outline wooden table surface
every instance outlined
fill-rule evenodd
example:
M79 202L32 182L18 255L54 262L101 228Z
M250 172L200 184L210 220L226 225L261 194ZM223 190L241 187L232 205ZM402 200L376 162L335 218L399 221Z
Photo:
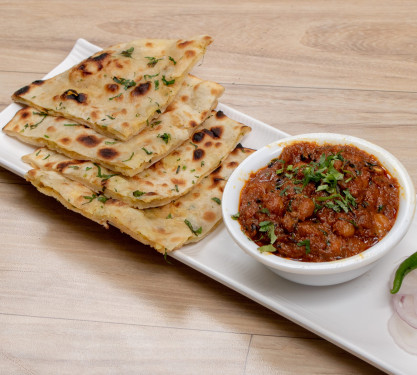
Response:
M113 228L108 230L64 208L53 199L42 195L19 177L0 167L0 374L377 374L381 371L330 343L209 278L174 260L168 265L160 255ZM168 1L82 1L11 1L0 0L0 110L7 106L14 91L48 72L66 56L79 37L101 46L142 38L184 38L198 34L210 34L215 40L202 62L194 71L200 77L220 82L226 89L222 102L288 133L337 132L363 137L387 149L402 161L417 185L417 1L272 1Z

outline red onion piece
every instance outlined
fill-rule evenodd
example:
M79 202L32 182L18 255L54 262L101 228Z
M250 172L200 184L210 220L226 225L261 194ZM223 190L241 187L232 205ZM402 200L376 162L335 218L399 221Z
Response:
M409 353L417 355L417 270L414 270L405 276L400 289L398 293L394 295L392 299L395 312L390 319L388 323L388 329L395 342L403 349ZM389 284L391 288L394 276L393 274Z
M393 302L394 308L398 315L403 320L409 325L417 330L417 314L415 308L415 303L417 299L417 295L411 294L397 294L393 296Z
M417 355L417 330L409 325L403 320L400 317L397 313L394 313L390 319L388 323L388 328L390 333L394 340L400 347L406 351L411 354Z

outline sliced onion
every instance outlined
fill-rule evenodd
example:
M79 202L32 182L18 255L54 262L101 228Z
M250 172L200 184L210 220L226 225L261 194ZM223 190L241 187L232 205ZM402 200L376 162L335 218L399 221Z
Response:
M413 328L402 319L400 317L397 313L394 313L390 319L388 323L388 328L390 333L394 340L400 347L406 351L411 354L417 355L417 329Z
M417 269L412 271L405 276L399 292L399 293L404 294L417 294Z
M394 295L392 300L394 309L395 311L388 323L388 329L395 342L402 348L409 353L417 355L417 270L414 270L405 276L400 289L398 293ZM392 287L393 275L390 282Z
M415 303L417 299L417 295L411 294L397 294L393 296L393 302L394 308L398 315L403 320L409 325L417 330L417 314L415 308Z

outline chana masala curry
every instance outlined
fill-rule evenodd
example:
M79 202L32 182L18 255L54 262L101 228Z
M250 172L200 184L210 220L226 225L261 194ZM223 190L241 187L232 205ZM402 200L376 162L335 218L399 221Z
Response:
M297 142L284 148L280 156L270 162L267 166L252 174L242 190L240 200L239 213L235 215L245 234L259 246L259 251L271 253L289 259L307 262L321 262L337 260L358 254L380 241L393 226L399 206L399 185L375 157L353 146L347 145L321 145L311 142Z

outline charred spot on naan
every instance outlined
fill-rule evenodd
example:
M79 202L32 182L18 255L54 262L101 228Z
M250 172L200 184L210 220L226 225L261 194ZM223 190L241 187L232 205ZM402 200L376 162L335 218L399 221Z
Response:
M58 163L56 166L56 169L60 172L62 172L67 168L71 166L78 166L81 164L86 163L85 161L75 160L69 160Z
M103 69L103 62L110 60L111 54L106 52L91 56L76 66L71 69L69 75L71 80L75 79L80 75L84 77L95 74Z
M216 116L217 119L222 119L226 118L226 115L221 111L217 111L215 116Z
M150 82L146 82L137 86L132 90L130 94L132 98L145 95L150 89L151 88L151 84Z
M193 160L196 161L197 161L201 160L204 156L205 155L205 151L202 149L198 148L194 150L193 155Z
M199 131L199 132L194 133L192 137L192 141L195 143L199 143L204 139L205 133L203 131Z
M25 86L21 88L16 91L13 95L14 96L20 96L25 94L29 92L30 90L30 86Z
M91 112L91 116L93 120L94 121L98 120L101 116L100 117L100 112L98 110L94 110Z
M21 119L25 119L30 116L30 111L32 110L28 107L25 107L25 108L20 109L18 113Z
M76 139L76 141L86 147L91 148L98 146L102 141L103 140L94 135L82 134L83 135L79 135Z
M81 93L76 92L78 91L71 89L69 89L62 93L60 97L63 100L73 100L78 103L86 105L87 103L87 94Z
M105 85L105 90L108 92L113 94L119 91L119 85L115 83L112 83Z
M186 181L184 179L180 178L174 178L176 177L172 178L171 177L171 182L175 185L186 185Z
M209 178L211 182L210 189L219 188L221 188L221 184L225 184L225 180L219 173L222 167L221 165L218 169L217 169L211 174L207 177Z
M127 204L119 200L114 199L110 198L105 201L105 205L109 205L119 207L127 206Z
M202 142L204 140L205 134L214 139L217 139L221 138L224 129L220 126L216 126L209 129L204 129L198 132L194 133L192 138L193 142L198 143Z
M206 221L210 222L215 221L217 220L217 216L215 212L211 211L205 211L203 214L203 219Z
M177 46L180 48L184 48L193 43L193 41L185 41L179 40Z
M196 56L196 51L192 50L186 50L184 54L186 58L190 58L190 59Z
M225 165L229 168L234 169L238 166L239 163L235 161L230 161L232 162L229 162Z
M111 56L111 54L107 52L105 52L98 55L94 55L89 57L86 61L93 61L101 64L101 62L107 59Z
M64 137L60 139L59 138L58 142L63 144L65 145L69 145L71 143L71 139L67 137Z
M43 84L44 82L44 80L36 80L31 83L34 85L39 86Z
M115 159L118 155L119 157L119 152L115 149L110 147L106 147L106 148L99 149L97 153L99 157L100 157L106 160L110 160Z

